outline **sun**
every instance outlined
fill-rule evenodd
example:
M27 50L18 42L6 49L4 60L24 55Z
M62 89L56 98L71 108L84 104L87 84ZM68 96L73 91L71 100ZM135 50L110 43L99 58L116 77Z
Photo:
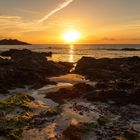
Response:
M65 32L63 35L64 42L65 41L69 43L71 43L75 42L80 39L80 32L79 32L75 30L72 30Z

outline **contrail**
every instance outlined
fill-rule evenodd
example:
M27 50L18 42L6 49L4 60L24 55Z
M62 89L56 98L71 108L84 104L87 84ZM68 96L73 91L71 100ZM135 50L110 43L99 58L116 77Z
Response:
M70 3L74 1L75 0L66 0L55 9L48 14L44 17L38 21L40 23L46 20L51 16L62 9L69 5Z

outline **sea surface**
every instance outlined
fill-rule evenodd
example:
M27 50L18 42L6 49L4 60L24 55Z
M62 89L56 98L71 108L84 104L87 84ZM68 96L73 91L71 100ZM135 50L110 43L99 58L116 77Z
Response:
M0 47L0 51L3 51L11 49L22 49L24 48L29 49L33 51L43 52L47 52L51 51L53 54L53 55L50 59L54 61L61 61L76 62L83 56L88 56L97 58L101 58L105 57L112 58L128 57L135 56L140 56L140 44L116 44L95 44L77 45L63 45L61 44L57 45L49 44L51 45L48 44L44 45L1 45ZM121 50L125 48L130 48L131 50ZM132 50L133 48L135 50Z

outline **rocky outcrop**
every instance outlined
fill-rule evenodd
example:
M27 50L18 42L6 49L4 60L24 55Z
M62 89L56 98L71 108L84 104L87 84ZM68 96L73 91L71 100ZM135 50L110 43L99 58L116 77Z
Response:
M77 125L70 125L63 133L63 134L65 137L65 139L74 140L82 140L84 137L86 140L88 134L94 130L94 127L93 129L91 124L81 123Z
M1 56L8 57L10 57L14 60L16 60L24 57L27 56L31 55L34 56L42 57L43 59L43 57L52 56L52 52L33 52L30 50L26 49L20 50L15 49L11 49L7 51L1 53Z
M134 48L124 48L120 50L124 51L140 51L140 49Z
M140 88L139 83L137 83L134 81L117 81L113 82L108 82L104 83L104 84L99 82L95 87L95 89L93 91L89 92L85 95L85 98L90 101L101 101L105 102L114 101L116 104L121 105L131 104L135 104L140 105Z
M52 117L57 115L57 111L54 109L44 105L38 102L32 97L27 94L19 93L9 97L3 101L0 101L0 139L5 140L20 140L24 139L23 136L23 132L26 131L25 128L28 130L28 129L35 128L41 128L43 124L48 122L48 118Z
M98 82L96 85L94 90L89 93L85 95L85 98L91 101L107 101L111 100L114 101L119 104L126 104L130 103L135 104L139 104L140 102L140 75L140 58L135 56L136 57L122 58L115 58L109 59L111 58L105 58L97 59L89 57L84 57L80 60L79 60L77 65L75 69L75 72L83 75L90 80Z
M64 103L66 99L67 100L77 99L81 98L86 99L93 102L98 101L107 102L113 101L114 103L115 104L120 105L133 104L140 105L140 85L134 81L117 81L113 82L98 82L94 87L84 83L80 83L75 85L75 86L70 89L60 89L59 91L52 93L48 93L45 98L49 98L59 103Z
M31 45L31 44L21 41L20 41L16 39L4 39L0 40L0 45Z
M138 80L139 82L140 72L139 74L140 68L140 58L135 56L136 57L124 58L115 58L111 59L109 58L105 58L97 59L89 57L84 57L80 60L79 60L75 69L75 71L76 73L84 75L87 78L94 81L106 80L110 81L109 80L123 79L127 79Z
M41 87L46 84L54 84L54 82L50 82L48 79L49 76L56 76L68 73L70 69L70 67L62 63L61 64L56 62L50 61L47 60L48 53L39 53L30 51L30 50L25 49L23 50L12 50L4 52L1 54L2 56L11 57L11 59L6 59L0 58L0 87L3 87L3 92L5 92L4 89L9 89L13 88L22 87L26 85L30 85L33 87L37 88Z
M85 96L85 92L86 93L93 90L93 86L92 88L90 85L82 83L78 83L80 84L77 84L73 87L69 89L67 89L63 88L56 92L54 92L46 94L46 98L49 98L58 103L64 103L65 100L70 100L78 98L81 98Z

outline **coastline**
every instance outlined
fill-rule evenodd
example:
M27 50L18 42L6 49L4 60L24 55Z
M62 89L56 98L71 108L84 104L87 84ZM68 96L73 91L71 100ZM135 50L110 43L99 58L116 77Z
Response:
M53 54L51 58L49 58L50 60L58 62L60 61L65 62L75 62L79 61L82 57L83 56L99 58L104 58L102 57L111 58L117 58L128 57L139 56L140 58L140 50L139 52L140 45L136 44L125 44L121 45L115 44L94 44L74 45L55 44L36 45L32 44L34 45L10 45L1 45L0 48L0 52L9 50L10 49L19 49L21 50L27 48L25 49L29 49L35 52L53 52ZM130 50L122 50L124 49L132 49Z
M139 120L140 112L140 76L139 72L140 68L140 57L118 58L105 58L97 59L89 57L84 57L78 61L74 71L70 72L73 67L73 64L68 62L55 62L47 60L48 54L46 53L42 53L32 52L28 50L23 50L19 51L15 50L3 53L3 56L10 56L11 60L0 58L0 66L1 64L0 73L1 77L0 93L9 97L0 102L0 108L1 112L0 114L1 122L0 133L2 138L26 139L28 138L37 140L40 136L42 140L46 138L53 140L67 138L71 140L77 139L80 140L85 139L90 140L90 137L97 139L111 140L126 139L132 139L136 140L140 138L140 118ZM13 90L18 88L20 90ZM8 91L12 89L12 92Z

